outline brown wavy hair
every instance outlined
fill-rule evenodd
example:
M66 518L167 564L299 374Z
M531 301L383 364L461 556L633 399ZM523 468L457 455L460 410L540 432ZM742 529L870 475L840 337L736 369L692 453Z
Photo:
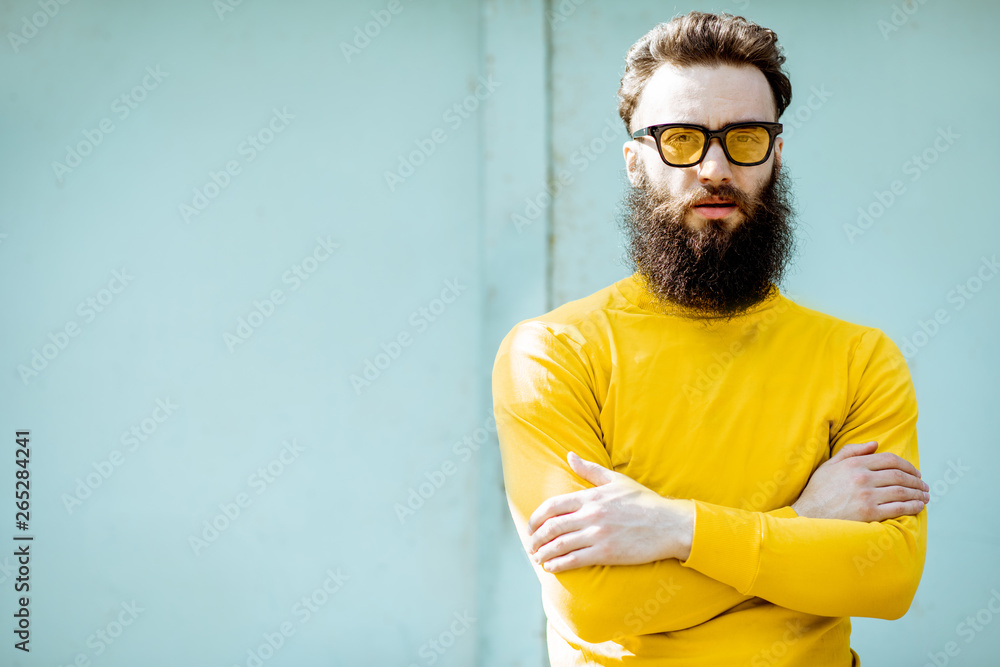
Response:
M631 133L631 120L646 82L661 64L670 63L676 66L709 65L750 65L758 68L765 76L773 93L778 118L791 102L791 82L782 68L785 58L775 32L739 16L692 11L655 27L638 40L628 51L625 70L618 93L619 103L618 109L627 131Z

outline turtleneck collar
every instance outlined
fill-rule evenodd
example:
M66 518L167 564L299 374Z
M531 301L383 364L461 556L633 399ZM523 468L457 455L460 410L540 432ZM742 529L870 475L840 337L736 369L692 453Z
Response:
M774 307L783 297L779 289L773 283L767 297L749 308L734 316L708 314L671 302L665 302L655 295L641 274L637 272L615 283L618 288L629 302L641 309L653 313L709 322L716 321L720 322L742 320L749 316L755 315Z

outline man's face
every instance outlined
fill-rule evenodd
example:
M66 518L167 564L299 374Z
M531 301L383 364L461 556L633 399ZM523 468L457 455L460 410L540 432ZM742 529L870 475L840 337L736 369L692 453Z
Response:
M729 124L746 121L778 121L772 92L762 72L757 68L725 65L716 67L703 66L679 67L664 63L647 81L632 118L631 132L652 125L666 123L690 123L717 130ZM768 161L752 167L733 165L728 161L718 139L712 140L705 158L695 166L682 168L672 167L662 162L652 136L626 142L624 153L629 180L636 186L643 171L653 188L668 192L688 204L683 220L691 230L699 230L710 224L731 231L745 219L745 214L735 206L723 207L696 206L701 200L727 198L711 196L710 189L720 186L732 186L752 197L759 193L777 165L779 170L783 140L779 135Z
M766 162L749 167L730 164L718 140L713 139L703 160L695 166L679 168L664 163L651 136L627 142L624 148L628 176L633 186L626 197L624 225L632 259L658 298L713 315L732 316L761 301L779 281L792 250L791 209L788 181L780 166L781 137ZM757 68L728 66L679 68L664 64L649 78L633 117L631 131L652 125L678 122L693 123L715 131L731 123L747 121L777 121L773 96L764 76Z

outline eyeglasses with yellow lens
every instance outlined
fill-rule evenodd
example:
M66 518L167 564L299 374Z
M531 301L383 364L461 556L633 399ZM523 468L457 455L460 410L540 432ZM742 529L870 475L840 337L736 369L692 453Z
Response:
M703 160L713 138L718 138L728 160L737 166L755 166L767 161L773 148L775 139L782 131L782 123L752 121L730 124L716 131L695 124L672 123L649 126L632 133L631 138L637 139L643 136L652 136L656 142L661 159L669 166L680 167L694 166Z

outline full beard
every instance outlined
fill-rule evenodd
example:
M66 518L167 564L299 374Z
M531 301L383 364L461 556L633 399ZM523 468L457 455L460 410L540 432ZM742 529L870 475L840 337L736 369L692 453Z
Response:
M705 186L685 197L654 189L643 170L636 186L631 187L624 198L621 224L628 238L628 257L633 269L639 273L659 300L691 309L700 317L734 317L764 300L782 280L786 266L794 251L794 239L792 231L793 208L788 177L776 164L766 184L755 197L731 185ZM730 232L721 219L708 219L701 230L693 230L683 221L693 205L710 194L733 200L744 220Z

